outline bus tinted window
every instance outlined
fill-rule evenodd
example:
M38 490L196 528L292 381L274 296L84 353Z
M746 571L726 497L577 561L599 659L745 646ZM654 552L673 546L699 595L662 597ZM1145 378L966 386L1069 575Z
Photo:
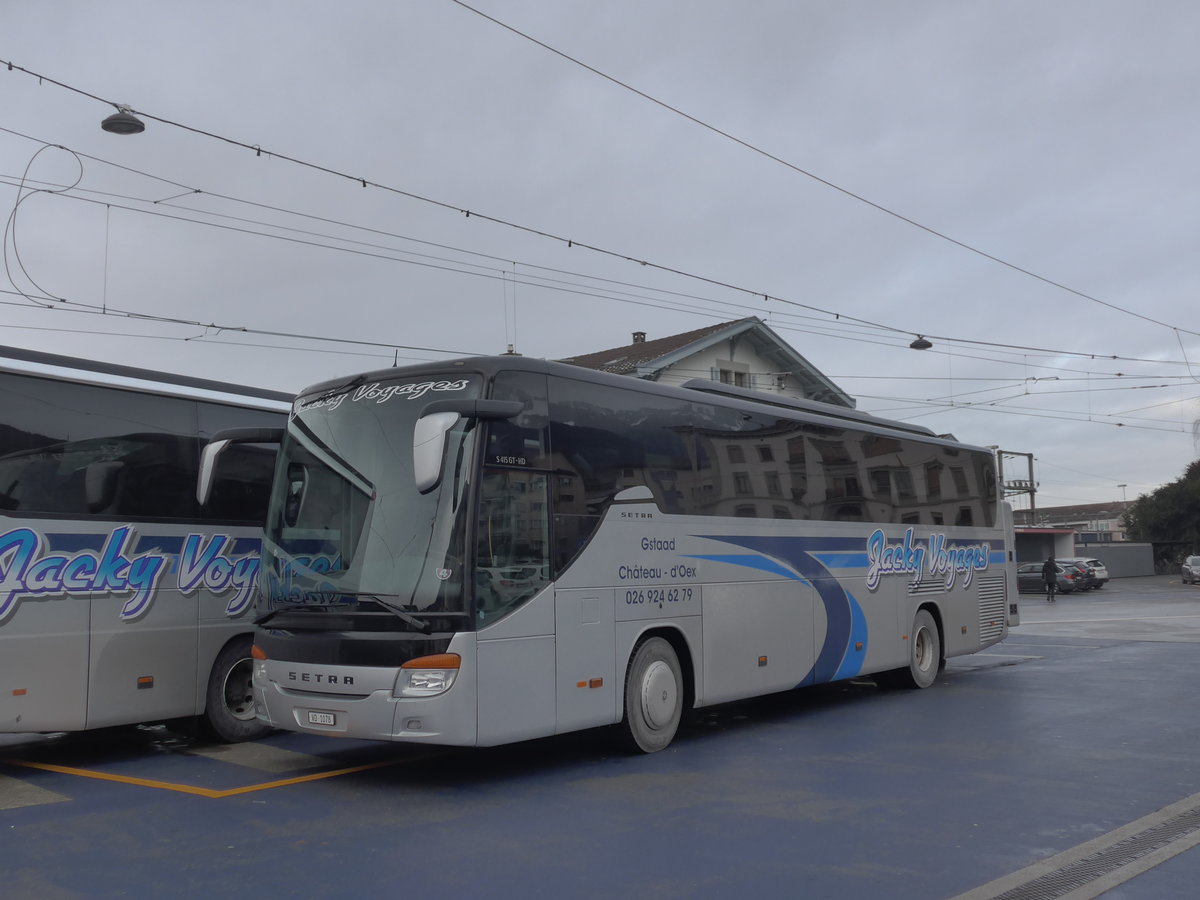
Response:
M128 518L195 519L201 516L194 498L200 442L226 427L260 425L270 413L183 398L0 372L0 508L12 512L112 519ZM276 448L237 444L221 460L211 501L204 518L258 524L263 521Z
M511 419L493 420L490 424L484 458L484 465L493 465L543 469L549 465L548 424L545 376L520 372L506 372L496 377L491 394L494 399L519 401L523 404L523 412Z
M0 506L13 511L77 515L184 518L195 515L194 485L198 453L195 404L136 392L0 373Z
M546 511L546 474L536 472L498 469L486 471L480 484L475 567L475 588L480 622L501 616L531 597L550 580L549 540Z
M659 508L667 512L683 512L692 478L690 407L675 400L632 391L618 391L605 386L561 380L551 382L552 447L557 461L578 478L584 488L588 515L601 515L618 491L635 486L649 487Z

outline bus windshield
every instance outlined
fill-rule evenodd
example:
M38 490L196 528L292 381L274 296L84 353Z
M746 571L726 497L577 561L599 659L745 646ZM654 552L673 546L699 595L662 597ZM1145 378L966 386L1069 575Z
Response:
M439 399L470 399L480 396L480 378L456 378L362 382L298 398L282 446L268 515L263 556L264 589L259 596L259 618L300 609L313 611L379 609L392 613L394 629L423 628L437 618L465 617L467 600L463 588L463 528L475 422L461 418L446 434L442 479L434 489L422 494L414 483L413 429L426 404Z

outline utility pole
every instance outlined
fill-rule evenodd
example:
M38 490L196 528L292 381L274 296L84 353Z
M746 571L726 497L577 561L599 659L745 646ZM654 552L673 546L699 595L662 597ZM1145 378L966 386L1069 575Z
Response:
M1034 479L1033 465L1034 461L1034 454L1014 451L1005 451L994 446L997 460L998 476L1002 489L1005 498L1020 494L1028 494L1030 499L1029 520L1030 525L1036 525L1036 495L1037 485ZM1004 462L1005 457L1024 458L1026 462L1027 477L1018 479L1006 479Z

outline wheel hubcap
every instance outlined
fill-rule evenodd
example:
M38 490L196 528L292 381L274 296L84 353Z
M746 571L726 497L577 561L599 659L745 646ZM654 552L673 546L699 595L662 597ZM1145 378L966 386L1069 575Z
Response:
M661 728L670 724L675 710L678 693L678 687L675 676L670 666L664 662L655 660L647 669L642 683L641 704L644 720L654 728Z
M226 707L235 718L241 721L248 721L255 717L252 682L252 661L248 658L240 661L230 670L225 679L223 694Z
M932 643L927 629L923 628L917 633L915 652L916 661L918 668L922 671L928 671L931 665L932 647Z

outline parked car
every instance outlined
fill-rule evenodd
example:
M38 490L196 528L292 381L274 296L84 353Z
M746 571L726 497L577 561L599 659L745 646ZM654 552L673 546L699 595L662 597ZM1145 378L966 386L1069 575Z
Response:
M1097 586L1096 581L1096 577L1093 573L1092 567L1086 563L1081 559L1063 559L1061 563L1069 569L1075 569L1082 576L1082 580L1075 582L1075 590L1090 590Z
M1181 567L1181 579L1184 584L1193 584L1200 583L1200 556L1189 556L1185 560Z
M1091 557L1084 558L1085 563L1093 569L1093 574L1096 581L1095 588L1101 588L1109 581L1109 574L1105 565L1101 560Z
M1017 571L1019 592L1045 593L1046 585L1042 578L1042 561L1020 564ZM1087 576L1077 568L1056 564L1058 593L1069 593L1080 588Z
M1101 588L1108 580L1107 570L1098 559L1087 557L1066 557L1056 561L1068 565L1072 565L1080 568L1086 573L1086 588Z

